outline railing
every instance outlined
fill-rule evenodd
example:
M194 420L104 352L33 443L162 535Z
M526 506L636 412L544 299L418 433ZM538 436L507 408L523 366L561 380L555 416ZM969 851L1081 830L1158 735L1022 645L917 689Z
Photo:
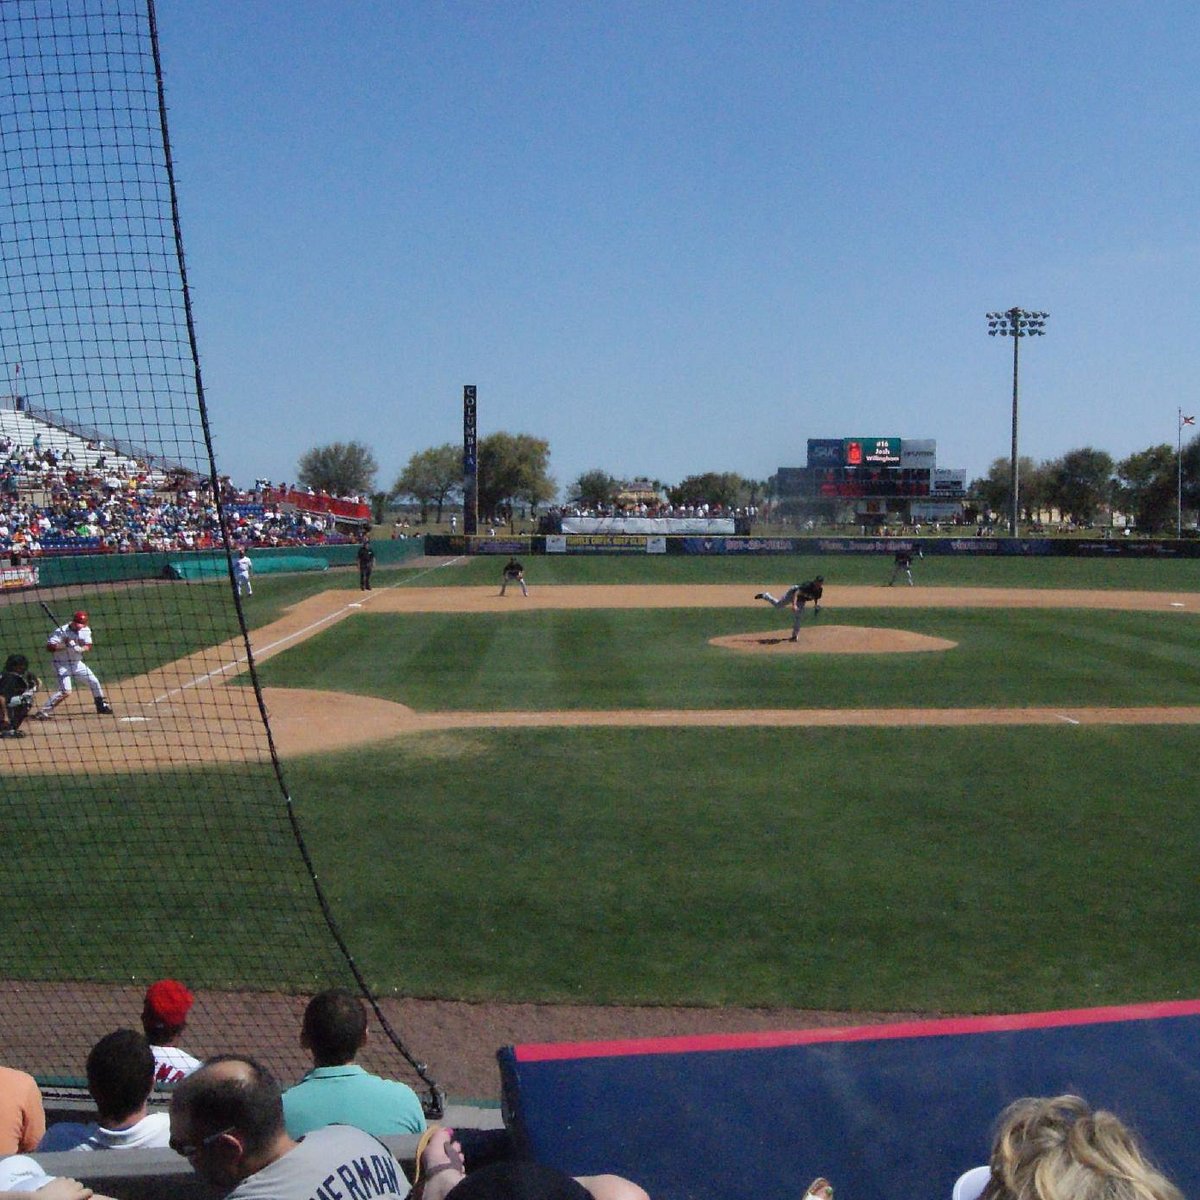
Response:
M328 514L344 520L360 522L369 522L371 518L371 509L368 503L336 498L322 493L316 494L296 489L264 489L262 495L265 503L289 504L305 512Z

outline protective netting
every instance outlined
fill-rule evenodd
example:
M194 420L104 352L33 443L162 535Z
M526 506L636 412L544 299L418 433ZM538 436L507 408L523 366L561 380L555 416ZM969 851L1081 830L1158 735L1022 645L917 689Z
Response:
M231 560L230 526L247 518L233 492L222 492L211 452L179 230L153 5L146 0L12 0L1 5L0 352L10 395L0 399L0 550L3 554L0 659L23 654L43 683L15 736L0 737L6 876L0 907L0 1061L49 1080L80 1077L89 1045L117 1026L137 1027L145 987L162 976L182 980L198 994L183 1047L200 1055L228 1050L256 1052L287 1081L309 1066L296 1043L301 996L327 986L359 984L318 893L274 754L257 684L247 686L249 643L231 569L218 581L156 582L169 561L208 547ZM376 1037L368 1065L401 1077L414 1075L402 1049ZM114 583L114 555L150 551L145 581ZM41 720L62 679L74 689ZM24 715L16 697L10 725Z

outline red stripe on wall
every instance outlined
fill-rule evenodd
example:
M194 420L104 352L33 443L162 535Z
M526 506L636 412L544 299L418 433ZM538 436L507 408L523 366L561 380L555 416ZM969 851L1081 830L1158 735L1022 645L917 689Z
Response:
M1032 1013L928 1020L795 1031L774 1031L564 1043L527 1043L513 1047L517 1062L536 1062L583 1058L767 1049L803 1045L990 1033L1190 1016L1200 1015L1200 999Z

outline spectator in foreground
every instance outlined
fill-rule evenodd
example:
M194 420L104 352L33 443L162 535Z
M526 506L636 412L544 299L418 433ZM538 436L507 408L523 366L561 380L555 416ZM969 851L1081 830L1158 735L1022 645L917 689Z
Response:
M315 1196L345 1195L373 1200L403 1200L410 1192L409 1182L392 1154L375 1138L350 1126L338 1125L314 1131L298 1142L286 1133L280 1087L265 1069L253 1059L220 1055L208 1061L175 1089L170 1106L171 1148L187 1159L200 1177L226 1191L233 1200L307 1200Z
M439 1128L431 1130L418 1146L414 1196L419 1200L444 1200L452 1194L454 1200L650 1200L646 1192L632 1181L616 1175L600 1175L574 1178L552 1168L531 1161L507 1161L492 1163L467 1173L459 1144L453 1140L453 1130ZM808 1195L816 1195L810 1187Z
M0 1156L35 1150L45 1132L46 1124L41 1094L35 1079L25 1072L0 1066Z
M38 1147L39 1152L74 1150L85 1151L167 1147L169 1140L169 1119L165 1112L148 1113L147 1103L154 1086L154 1057L144 1036L132 1030L122 1029L106 1035L91 1049L86 1066L88 1089L97 1106L99 1123L62 1122L51 1126Z
M330 1124L348 1124L377 1136L412 1133L418 1134L425 1130L425 1118L419 1099L409 1085L373 1075L354 1062L368 1037L366 1010L360 998L346 989L332 989L312 997L305 1011L299 1042L311 1055L315 1065L298 1084L283 1093L283 1106L288 1133L295 1139Z
M73 1178L51 1176L45 1173L36 1161L23 1155L14 1155L0 1160L0 1200L25 1200L30 1193L37 1193L42 1200L109 1200Z
M186 1028L186 1022L194 1001L193 995L184 985L173 979L163 979L152 984L147 990L141 1019L145 1035L155 1058L155 1085L172 1086L201 1066L200 1060L178 1047L177 1043Z
M1027 1098L1016 1101L1002 1112L989 1166L968 1171L954 1185L953 1200L1184 1200L1181 1192L1147 1162L1133 1134L1111 1112L1092 1110L1084 1100L1072 1094L1049 1098Z

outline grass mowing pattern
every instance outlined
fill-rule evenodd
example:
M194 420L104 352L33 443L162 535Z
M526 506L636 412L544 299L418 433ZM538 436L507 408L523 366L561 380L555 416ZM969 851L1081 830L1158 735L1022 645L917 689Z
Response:
M709 645L708 638L749 630L787 632L778 614L765 607L746 610L533 610L508 614L361 614L278 656L259 668L265 685L286 687L329 686L404 703L421 711L682 708L908 707L1192 704L1200 693L1200 618L1182 613L1028 610L852 610L822 614L821 623L905 629L958 642L954 650L915 654L845 655L747 654Z
M328 960L295 935L296 923L313 905L311 883L274 798L250 795L239 784L244 765L193 771L160 771L106 777L100 790L94 780L66 775L55 781L52 802L23 804L19 831L21 854L34 861L63 863L65 850L88 861L87 888L67 870L43 875L35 909L12 887L0 894L0 918L10 943L9 978L129 983L129 964L152 958L188 980L234 990L320 987L328 977ZM179 805L164 813L162 794L188 787L199 795L224 795L223 803ZM246 957L244 946L229 931L252 927L265 944L281 949L280 956ZM137 915L137 920L114 920L114 913ZM236 836L236 856L229 848Z
M508 999L807 1006L849 1009L980 1011L1123 1002L1193 994L1200 947L1200 898L1193 849L1200 831L1191 767L1195 737L1187 730L772 731L610 730L447 736L382 752L373 785L348 757L295 764L299 788L326 800L308 813L319 864L375 981L410 994ZM370 828L380 844L410 849L364 862L362 848L347 844L345 828ZM1155 763L1155 784L1148 787L1146 762Z
M1046 730L773 731L590 730L440 735L360 753L296 761L290 769L314 860L366 973L385 992L471 999L780 1005L858 1010L1003 1011L1161 999L1193 994L1200 951L1200 895L1194 858L1200 815L1194 802L1194 733L1176 729L1064 729ZM25 844L49 854L65 829L125 839L125 859L97 861L90 912L44 897L45 920L78 933L60 944L52 962L30 961L30 976L120 980L124 948L105 917L115 904L145 904L165 835L149 821L160 780L134 776L114 782L112 805L97 807L85 787L70 785L33 820ZM310 964L286 960L271 980L247 979L222 951L229 923L248 911L287 912L286 884L248 872L229 884L215 907L201 873L178 891L182 910L163 912L164 956L197 986L305 987ZM222 831L180 818L170 834L184 860L202 863ZM227 821L250 835L255 814L238 810Z
M1124 1002L1193 994L1198 952L1194 735L1189 729L1060 729L1046 730L538 730L438 735L289 765L289 779L322 876L364 969L385 991L478 999L779 1004L877 1010L999 1011ZM92 907L51 886L40 900L39 924L64 932L51 962L35 958L36 939L9 914L10 941L29 955L28 977L125 981L121 966L138 947L120 945L107 918L113 905L156 906L172 968L199 986L308 987L313 965L295 958L260 980L227 959L227 929L248 912L286 924L288 883L239 875L210 917L197 917L212 888L204 870L169 908L153 885L166 843L202 866L233 829L245 837L262 822L231 802L215 824L178 811L169 829L155 815L159 792L182 784L163 773L112 779L110 802L68 777L57 786L54 805L22 818L21 852L54 860L65 839L121 843L122 856L97 858L89 883ZM1067 670L1073 690L1095 689L1113 704L1124 689L1155 694L1144 702L1193 702L1194 618L1177 614L856 612L852 619L950 636L946 621L971 618L994 666L1029 703ZM602 626L550 625L523 663L488 617L408 617L361 645L348 644L325 685L346 687L403 649L412 678L466 696L486 685L507 705L528 708L539 691L561 706L564 673L588 678L587 693L600 695L630 614L604 612ZM853 659L821 657L823 705L842 687L854 703L880 703L885 683L913 704L914 664L952 655L873 657L860 678L840 682ZM248 614L259 625L302 596L353 576L263 578ZM777 615L764 611L664 612L679 637L714 637L724 616L746 629L752 612L770 629ZM735 671L726 687L758 692L749 658L704 648ZM958 685L996 704L996 684L959 669ZM478 638L462 662L445 651L465 620ZM324 655L332 637L389 618L357 617L310 644ZM646 702L647 684L622 680L620 707ZM402 646L397 631L440 620ZM121 627L105 613L105 646ZM103 614L104 591L82 603ZM170 585L192 595L206 585Z

